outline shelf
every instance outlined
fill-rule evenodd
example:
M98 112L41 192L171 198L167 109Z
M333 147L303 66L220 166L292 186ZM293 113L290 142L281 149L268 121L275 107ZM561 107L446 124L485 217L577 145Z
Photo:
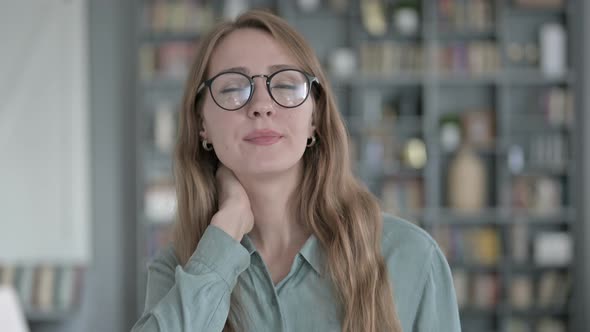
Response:
M543 176L567 176L570 171L568 167L572 161L564 162L564 166L560 167L553 167L547 166L543 167L539 166L529 166L522 170L523 171L515 172L511 171L510 174L514 176L534 177Z
M491 85L498 84L501 78L501 75L497 73L467 73L448 71L444 69L439 69L438 77L435 77L430 80L431 83L443 85L470 85L474 84L479 85Z
M475 73L442 68L442 63L453 63L456 68L468 67L468 58L456 44L493 44L500 59L504 60L504 49L513 41L525 44L538 43L538 28L546 21L563 23L570 46L579 43L580 36L572 35L570 19L574 16L572 1L557 9L536 9L514 8L511 1L490 1L493 14L491 28L480 31L442 29L442 24L428 20L437 17L436 6L424 8L420 16L419 34L412 36L401 36L389 21L385 36L372 37L364 29L356 3L350 3L346 12L333 12L324 1L316 12L301 11L293 2L281 1L271 2L306 38L328 70L332 51L337 48L346 47L352 49L359 61L356 73L344 77L327 72L351 138L356 146L355 174L378 196L386 184L401 192L400 183L415 185L420 193L424 207L417 211L410 209L416 204L406 203L397 213L393 213L424 228L452 249L449 262L453 271L463 270L468 276L491 275L498 280L500 299L494 308L480 308L471 305L460 309L461 316L466 316L464 331L488 331L493 328L503 331L506 327L505 321L517 316L534 319L544 316L567 315L567 308L537 308L517 309L505 302L514 275L518 273L533 278L544 272L571 273L580 261L577 256L570 266L536 266L533 261L534 232L547 230L572 231L576 216L571 185L578 181L575 169L579 156L571 154L571 144L576 143L575 133L570 127L545 125L543 111L547 107L550 94L543 92L552 88L579 92L579 67L570 67L564 75L546 76L537 65L527 67L508 62L496 67L484 59L479 64L486 72ZM465 213L447 207L445 174L449 162L458 151L444 151L440 143L440 121L446 113L484 107L494 110L494 146L475 151L488 167L489 206L481 211ZM511 185L519 179L515 176L554 176L556 180L565 183L560 203L566 205L551 213L544 214L511 208ZM550 134L558 137L562 132L564 139L565 167L527 167L524 172L512 173L507 164L511 146L518 145L525 149L526 165L531 165L528 150L532 137ZM374 138L394 143L387 153L399 152L397 143L412 137L419 137L427 144L429 164L422 170L403 169L396 159L386 171L384 164L367 162L366 144ZM180 102L186 83L184 78L158 77L150 81L138 82L139 116L150 126L159 102ZM389 41L396 45L409 45L420 48L420 66L395 66L390 63L416 62L382 58L383 54L369 54L374 61L382 60L374 67L391 69L383 72L360 72L360 49L365 44L378 44ZM146 183L165 174L172 174L172 157L149 147L151 138L141 132L138 183ZM405 93L415 95L421 115L398 116L394 121L385 121L382 111L388 103L403 99ZM199 33L157 33L141 31L136 35L140 43L190 42L199 38ZM528 239L529 259L520 263L512 260L510 244L517 231L529 228ZM172 223L167 220L150 220L140 209L138 218L145 234L155 234ZM477 253L468 243L469 239L492 239L498 247L493 256ZM139 247L139 278L145 277L145 263L150 260L148 246ZM469 319L488 323L485 328L469 326ZM484 264L472 262L477 257L494 264ZM389 56L410 53L394 49ZM451 3L465 4L467 0L451 0ZM438 52L445 48L447 58ZM524 178L526 184L536 179Z
M552 213L536 213L533 211L517 211L509 209L491 208L478 212L466 212L456 211L447 208L439 209L430 209L430 218L435 218L435 220L427 220L427 224L435 226L436 225L476 226L486 226L509 225L519 223L552 225L568 224L572 222L574 218L574 212L572 208L565 207Z
M565 316L569 315L568 309L561 307L550 307L546 308L541 308L519 309L511 308L503 311L504 314L509 314L517 316L531 316L535 317L552 316Z
M373 87L396 86L404 86L421 85L424 81L424 77L421 73L405 72L400 72L398 73L392 73L388 75L378 75L363 73L356 74L349 78L334 78L335 85L348 85L356 87Z
M574 221L575 216L575 212L573 208L569 207L563 207L557 211L550 213L536 213L533 211L512 210L511 214L511 223L517 223L540 224L568 224Z
M443 208L438 211L437 215L438 219L430 222L434 225L438 224L445 225L443 224L470 226L485 226L487 225L492 226L506 223L507 211L494 208L490 208L474 212L462 212L447 208Z
M73 310L68 310L46 311L41 311L37 309L26 309L24 310L27 321L32 322L57 322L66 320L71 318L75 316L77 311Z
M568 5L562 5L564 6L550 7L531 7L515 6L510 8L506 11L507 15L512 16L540 16L540 15L544 16L567 15L568 13ZM572 0L563 0L567 2Z
M502 76L502 83L510 85L529 85L533 86L540 85L566 84L570 84L574 82L574 76L570 71L562 75L549 76L536 69L513 69L505 68L505 72Z
M459 262L450 260L449 264L452 270L463 270L467 272L474 273L484 273L489 274L500 273L500 270L506 265L502 261L492 264L486 264L471 262Z
M475 31L477 30L470 31L469 30L463 31L437 31L437 36L440 40L444 41L453 40L463 40L494 39L497 37L496 31L492 29L488 30Z
M512 262L507 264L509 266L512 273L520 274L525 273L531 273L535 275L542 273L556 271L569 271L571 266L542 266L530 263L524 263Z
M470 306L465 306L467 307L462 307L459 309L460 313L460 316L495 316L500 314L499 310L496 307L492 308L485 308Z
M506 153L505 149L499 148L501 147L497 147L493 146L495 147L479 147L473 148L473 151L477 154L481 156L493 157L496 156L502 155ZM452 158L459 153L459 149L455 149L457 150L449 151L442 151L441 153L442 157L447 158Z

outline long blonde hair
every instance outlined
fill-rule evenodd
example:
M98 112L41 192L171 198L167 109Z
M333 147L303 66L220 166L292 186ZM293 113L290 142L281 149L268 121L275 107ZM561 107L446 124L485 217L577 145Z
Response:
M401 331L385 262L381 252L382 219L378 202L354 176L350 166L347 133L342 119L337 109L332 91L315 54L302 37L282 19L266 11L252 10L241 15L233 22L225 22L218 25L202 40L187 82L180 113L178 139L175 152L175 164L174 168L178 203L178 218L175 224L174 239L175 252L181 264L186 264L196 248L197 244L218 208L215 180L215 171L219 162L213 151L209 152L202 150L198 133L202 125L201 110L202 94L197 95L197 87L208 77L207 69L214 49L221 39L233 31L243 28L254 28L267 32L288 51L306 72L318 77L321 87L315 86L312 94L315 105L313 114L316 131L317 143L303 154L303 174L298 189L293 195L291 203L297 220L301 221L305 228L316 236L327 257L327 271L342 304L342 331ZM234 290L230 306L230 312L224 331L242 330L244 326L239 316L244 311Z

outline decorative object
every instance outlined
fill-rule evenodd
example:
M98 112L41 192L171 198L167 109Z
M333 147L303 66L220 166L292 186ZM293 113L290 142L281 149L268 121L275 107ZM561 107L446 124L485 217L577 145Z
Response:
M337 78L351 78L355 74L357 65L357 60L354 51L348 48L340 48L333 51L329 59L329 64L330 72Z
M418 6L416 2L412 1L406 1L400 3L396 5L396 9L394 9L393 20L395 26L398 32L403 35L410 35L408 36L416 35L419 31L419 22L420 20L417 6Z
M320 5L320 0L298 0L297 2L299 7L302 11L309 12L310 12L314 11L318 9Z
M449 167L448 186L449 203L451 208L463 212L474 213L479 211L485 206L487 198L487 182L485 166L482 161L469 145L464 144L460 149L451 163Z
M495 134L494 131L494 112L487 110L469 110L462 116L463 132L463 140L471 146L475 148L484 148L488 149L493 147Z
M440 133L440 139L441 145L444 151L449 152L455 151L459 146L461 142L461 131L458 117L453 115L447 115L441 120Z
M512 145L508 150L507 161L509 170L514 174L518 174L518 173L522 172L525 166L525 155L523 147L519 145Z
M362 22L365 28L368 33L374 36L381 36L385 34L387 30L387 25L385 16L384 5L381 0L361 0L361 16Z
M546 231L537 235L534 241L534 260L537 265L542 266L568 266L571 262L573 255L572 239L569 233L557 231Z
M420 169L424 167L427 161L427 154L426 147L422 139L418 138L412 138L406 142L403 151L402 155L402 159L405 165L411 168L416 169Z
M542 26L540 30L541 66L541 71L546 75L550 77L561 76L565 74L567 69L566 58L567 57L566 52L567 48L565 30L561 24L553 23L547 23Z

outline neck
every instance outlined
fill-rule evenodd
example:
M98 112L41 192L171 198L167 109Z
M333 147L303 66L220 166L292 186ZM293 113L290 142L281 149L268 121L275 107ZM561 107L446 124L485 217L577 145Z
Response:
M252 177L248 175L237 175L248 195L254 218L254 225L252 231L248 234L259 252L280 254L297 246L301 246L309 235L304 232L300 221L296 220L294 210L291 206L291 198L299 183L302 169L300 162L298 165L287 171L279 174L267 175L263 177Z

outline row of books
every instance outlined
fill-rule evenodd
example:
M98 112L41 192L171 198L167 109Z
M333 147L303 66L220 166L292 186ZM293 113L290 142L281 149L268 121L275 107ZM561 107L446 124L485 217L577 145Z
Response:
M85 272L85 268L81 266L74 266L52 265L45 264L39 265L19 265L5 264L0 266L0 284L5 285L12 286L16 291L23 307L26 312L36 312L45 313L70 311L75 309L79 304L81 299Z
M563 206L562 201L564 191L562 182L559 178L543 175L538 176L515 176L512 181L511 188L512 208L519 210L525 210L537 215L550 215L558 213Z
M475 273L471 274L461 269L454 268L452 271L454 287L458 305L462 309L466 308L491 309L497 306L500 301L500 280L497 274L489 273Z
M449 261L453 264L470 263L491 266L497 265L503 256L502 249L502 241L499 230L488 226L470 228L454 225L437 225L433 231L433 235ZM527 265L531 263L539 267L566 267L570 265L573 259L573 240L569 232L557 230L538 230L533 233L525 223L518 223L512 226L510 238L506 239L510 244L511 252L506 254L514 263Z
M493 27L494 21L493 9L494 3L489 0L439 0L437 5L439 22L442 30L453 31L487 31Z
M567 304L571 289L571 281L568 272L552 271L548 271L536 276L537 282L531 275L516 275L511 278L511 283L509 289L509 302L512 308L520 310L549 308L554 309L564 308Z
M198 45L197 41L171 41L165 43L155 44L147 43L141 46L139 52L139 77L143 82L155 79L162 79L183 80L189 71L191 63L194 57Z
M173 1L156 0L151 2L143 8L142 22L142 26L153 32L191 32L198 33L208 30L214 23L214 11L208 1L191 0Z
M443 72L461 74L477 75L494 73L500 68L500 61L496 42L488 41L472 41L470 42L454 42L439 47L437 51L438 65Z
M532 331L541 332L564 332L567 330L564 321L558 319L546 317L533 321L532 323L530 319L524 319L520 317L512 317L507 321L506 328L506 332L534 332ZM533 328L534 325L537 328Z
M552 172L563 172L569 161L571 147L569 137L559 132L550 132L548 133L540 133L517 137L514 139L519 141L524 149L526 164L531 168L545 170Z
M394 178L383 183L382 191L380 196L383 210L394 215L411 216L423 210L424 206L424 189L423 180L420 178Z
M553 87L543 91L539 99L540 103L540 109L547 124L553 126L560 126L571 127L574 119L574 103L573 92L569 89L561 87Z
M573 257L573 240L568 232L562 231L534 231L534 224L521 223L517 222L510 228L511 259L514 264L530 265L532 261L536 266L565 267L571 264Z
M366 42L360 45L360 67L361 73L368 75L373 75L390 76L397 73L403 73L420 71L424 68L423 57L423 48L420 44L412 43L400 43L392 41L384 41L380 42Z
M549 309L553 311L565 310L569 299L571 290L571 281L568 273L553 271L545 272L533 278L529 275L517 275L512 277L504 295L502 293L502 284L501 279L497 273L470 272L459 268L454 268L452 272L457 301L460 308L493 309L501 303L507 303L510 309L517 311Z
M433 231L433 235L436 240L448 259L452 263L470 263L486 265L493 265L498 263L502 255L502 251L500 233L497 229L491 227L471 228L465 228L448 225L438 225Z

